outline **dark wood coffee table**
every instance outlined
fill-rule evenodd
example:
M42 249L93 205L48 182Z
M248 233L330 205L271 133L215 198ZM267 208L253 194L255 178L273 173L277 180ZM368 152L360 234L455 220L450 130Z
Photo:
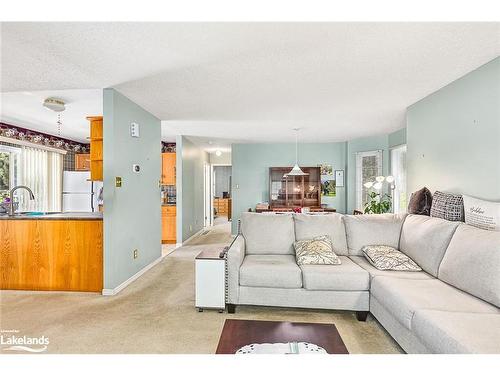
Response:
M323 348L330 354L348 354L347 349L334 324L303 323L266 321L226 319L219 341L216 354L234 354L237 350L246 345L254 343L266 343L307 342L317 345Z

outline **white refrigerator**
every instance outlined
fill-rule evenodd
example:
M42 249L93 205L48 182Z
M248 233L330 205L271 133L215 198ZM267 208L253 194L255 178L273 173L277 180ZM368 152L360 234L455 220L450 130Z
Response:
M99 198L100 194L102 198L102 191L103 183L99 181L90 181L90 172L86 171L63 171L63 212L98 212Z

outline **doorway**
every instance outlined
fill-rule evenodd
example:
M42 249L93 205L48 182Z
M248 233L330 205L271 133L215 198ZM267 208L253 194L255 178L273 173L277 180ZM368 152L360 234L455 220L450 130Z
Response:
M232 177L232 169L231 165L212 165L212 189L213 207L212 211L213 217L213 226L226 225L229 229L232 218L232 199L231 197L232 193L231 189Z

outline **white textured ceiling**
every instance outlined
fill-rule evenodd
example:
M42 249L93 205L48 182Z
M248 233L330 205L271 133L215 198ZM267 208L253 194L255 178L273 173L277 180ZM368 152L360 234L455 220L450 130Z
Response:
M284 142L293 140L292 127L301 127L301 141L314 142L338 141L387 132L403 127L406 107L474 69L500 55L500 23L9 23L2 25L2 91L21 91L75 89L113 87L161 119L164 139L170 140L176 134L215 138L220 142Z
M14 125L36 130L53 135L59 135L57 124L58 116L56 112L49 110L42 105L44 100L49 97L54 97L65 100L66 108L61 114L61 119L62 123L60 136L84 143L88 143L87 137L90 135L89 123L85 117L95 115L102 115L102 107L103 97L102 90L98 89L86 89L84 90L62 90L40 91L6 92L0 94L1 111L0 116L1 121Z

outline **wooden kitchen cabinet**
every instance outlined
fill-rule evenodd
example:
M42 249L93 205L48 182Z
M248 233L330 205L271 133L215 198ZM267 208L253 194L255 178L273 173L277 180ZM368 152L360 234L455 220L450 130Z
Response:
M176 206L172 206L164 205L162 208L162 243L166 243L175 244L176 242Z
M161 180L163 185L176 185L176 153L162 153L162 171Z
M87 118L90 122L90 163L91 181L103 181L103 116L92 116Z
M0 221L0 232L2 248L0 255L0 289L60 291L101 292L103 288L103 220L74 220L28 219L14 220L5 219Z
M78 171L89 171L90 169L90 154L75 154L75 170Z

